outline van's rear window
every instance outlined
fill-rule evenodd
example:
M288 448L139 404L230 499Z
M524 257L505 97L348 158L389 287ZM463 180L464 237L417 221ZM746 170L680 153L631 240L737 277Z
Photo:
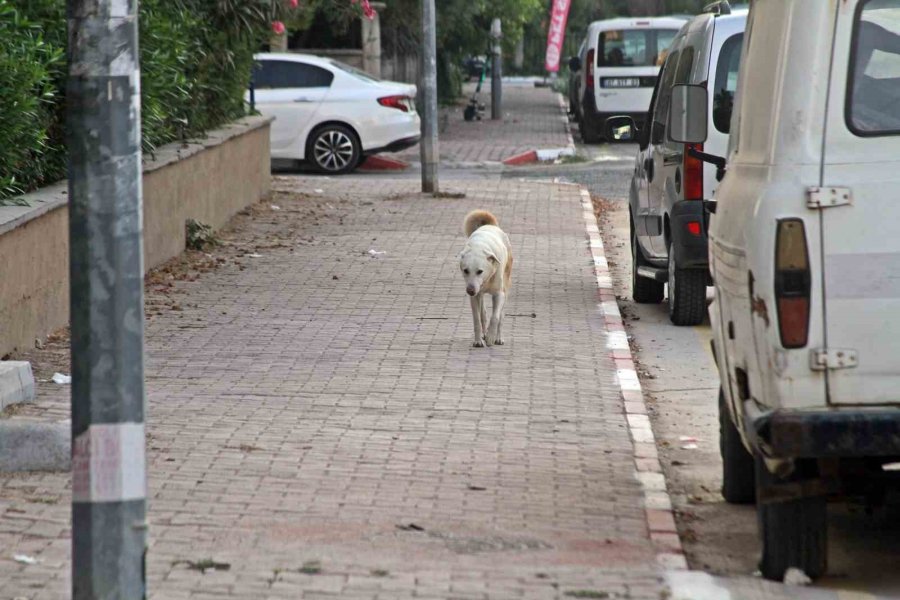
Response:
M661 66L664 61L669 46L677 34L677 29L627 29L623 30L608 30L600 33L598 44L597 67L618 67Z
M856 135L867 136L900 134L900 0L868 0L861 3L857 12L850 65L847 111L848 126Z

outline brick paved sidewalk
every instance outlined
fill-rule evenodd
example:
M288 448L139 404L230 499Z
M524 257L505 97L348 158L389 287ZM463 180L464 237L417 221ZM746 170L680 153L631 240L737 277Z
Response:
M226 248L247 247L213 271L174 284L177 302L150 319L147 328L147 367L151 542L148 558L150 597L157 600L343 598L353 599L662 598L629 434L597 296L578 187L540 183L444 181L445 190L466 193L463 199L434 199L417 195L417 181L277 178L276 211L262 210L241 232L225 235ZM69 477L61 475L0 476L0 600L68 598ZM506 346L471 349L471 316L454 259L462 245L461 218L475 206L492 209L510 235L516 254L513 290L507 307ZM59 415L68 404L67 390L43 382L40 403L23 411L26 416ZM231 565L229 570L195 570L187 563L211 559ZM14 563L12 555L35 555L37 565Z
M568 121L559 100L559 95L548 88L538 88L528 85L505 85L503 89L503 120L491 121L491 103L490 86L488 80L480 97L486 108L484 119L480 121L466 122L463 117L464 104L450 109L442 109L442 115L446 115L446 126L439 135L440 158L443 163L463 163L493 161L501 161L514 155L537 149L564 148L571 144ZM419 162L419 147L415 146L401 153L391 156L414 162ZM465 98L469 98L474 90L474 84L468 84L464 86Z

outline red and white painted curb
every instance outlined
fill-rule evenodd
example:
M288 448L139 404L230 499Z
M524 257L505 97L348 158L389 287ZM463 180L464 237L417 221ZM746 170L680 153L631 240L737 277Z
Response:
M574 156L576 153L574 140L569 125L568 113L565 99L558 92L556 95L561 114L561 118L567 137L568 145L563 148L537 149L525 152L509 157L501 162L506 165L514 166L539 162L554 161L564 156Z
M403 170L410 167L410 163L401 160L377 155L371 155L366 157L364 161L359 165L358 169L362 171L391 170Z
M617 378L623 400L625 413L634 448L635 476L642 486L645 500L645 513L651 539L657 551L657 561L664 569L688 569L674 519L673 507L659 460L655 438L646 408L640 383L630 349L624 324L618 307L613 284L589 192L582 188L581 193L585 225L590 251L593 258L599 298L598 309L604 320L608 336L607 348L615 363Z
M564 148L557 148L532 150L512 156L502 161L504 165L519 165L540 162L552 161L564 156L575 156L575 151L574 147L566 147Z
M561 112L561 118L564 125L568 140L568 146L574 149L575 145L574 138L573 138L569 124L568 108L567 103L563 95L557 92L557 98Z

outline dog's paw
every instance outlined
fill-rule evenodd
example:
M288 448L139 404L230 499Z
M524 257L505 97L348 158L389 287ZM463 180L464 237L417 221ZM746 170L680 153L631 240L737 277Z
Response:
M497 338L494 343L496 345L504 345L505 341L501 338Z
M479 340L474 342L472 346L476 348L481 348L485 347L485 341L483 340Z
M488 332L485 336L485 341L486 345L491 346L496 345L497 343L497 338L495 334L490 332Z

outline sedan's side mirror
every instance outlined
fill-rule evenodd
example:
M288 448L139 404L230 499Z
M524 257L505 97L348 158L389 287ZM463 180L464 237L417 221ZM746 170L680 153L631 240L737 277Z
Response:
M633 141L637 138L639 131L633 118L628 116L616 116L608 118L605 122L604 132L607 140L612 141Z
M569 69L573 72L578 72L581 68L581 62L580 57L576 56L571 56L568 61Z
M708 94L706 88L701 85L674 85L672 91L670 110L668 116L667 130L669 141L678 143L697 144L705 142L708 135Z

